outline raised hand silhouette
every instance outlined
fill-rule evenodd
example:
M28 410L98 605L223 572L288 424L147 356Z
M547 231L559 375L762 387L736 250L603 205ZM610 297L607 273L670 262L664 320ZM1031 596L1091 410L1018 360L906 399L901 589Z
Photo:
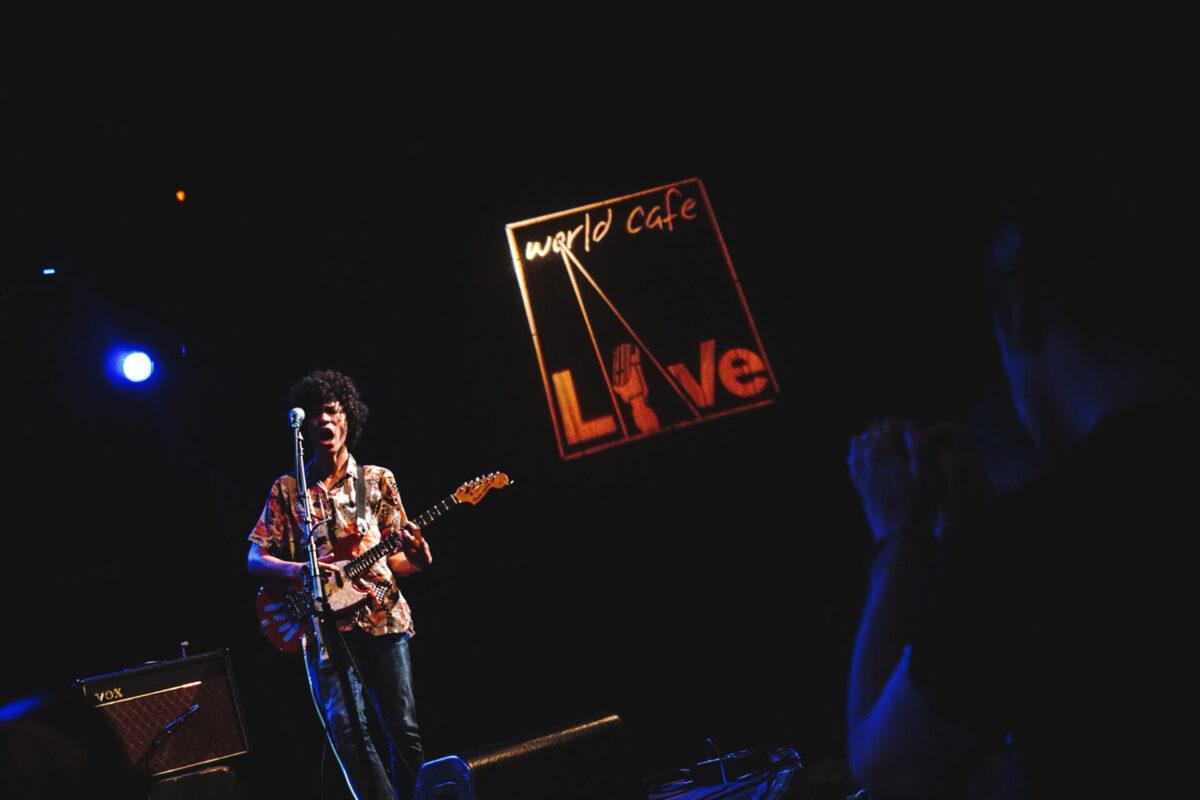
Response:
M614 390L631 409L634 422L639 432L645 433L658 430L661 426L657 415L647 402L649 390L640 362L640 352L636 346L628 343L621 343L613 352L612 380Z

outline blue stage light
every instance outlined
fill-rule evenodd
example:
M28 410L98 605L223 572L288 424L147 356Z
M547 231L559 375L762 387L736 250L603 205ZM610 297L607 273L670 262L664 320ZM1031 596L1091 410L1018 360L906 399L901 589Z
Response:
M154 363L146 353L140 351L127 354L121 361L121 369L125 378L132 382L139 383L148 379L154 371Z

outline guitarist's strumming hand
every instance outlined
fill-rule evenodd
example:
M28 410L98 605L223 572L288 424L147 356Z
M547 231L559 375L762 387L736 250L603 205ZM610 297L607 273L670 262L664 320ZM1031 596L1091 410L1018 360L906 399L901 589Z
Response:
M432 555L428 543L424 540L419 527L410 521L406 521L401 532L401 544L402 550L407 560L419 569L424 569L432 563Z
M329 563L318 561L317 563L319 572L324 580L337 577L341 574L343 570L341 565L334 563ZM308 565L303 562L297 562L295 573L292 579L296 582L307 583Z

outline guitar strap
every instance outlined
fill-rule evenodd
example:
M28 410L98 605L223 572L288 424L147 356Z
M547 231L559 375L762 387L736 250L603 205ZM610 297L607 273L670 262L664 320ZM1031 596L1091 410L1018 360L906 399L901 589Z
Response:
M360 464L356 462L355 479L355 495L356 515L359 523L359 530L361 531L366 518L366 511L368 503L368 496L366 490L365 468Z

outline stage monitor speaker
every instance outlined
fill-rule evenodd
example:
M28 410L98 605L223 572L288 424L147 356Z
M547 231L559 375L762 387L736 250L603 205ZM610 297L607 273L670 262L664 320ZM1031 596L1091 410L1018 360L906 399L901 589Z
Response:
M747 749L723 755L697 763L686 769L672 770L652 776L644 782L645 800L781 800L789 796L795 778L803 773L803 765L799 755L794 749L783 747L768 749Z
M428 762L420 770L413 800L508 800L515 797L524 800L615 800L640 797L637 780L631 767L631 745L622 720L617 715L602 715L572 723L528 737L499 744L460 756L454 755Z
M228 651L222 650L171 661L158 662L76 681L76 685L85 697L106 716L116 732L133 767L154 776L171 775L247 753L248 744Z

